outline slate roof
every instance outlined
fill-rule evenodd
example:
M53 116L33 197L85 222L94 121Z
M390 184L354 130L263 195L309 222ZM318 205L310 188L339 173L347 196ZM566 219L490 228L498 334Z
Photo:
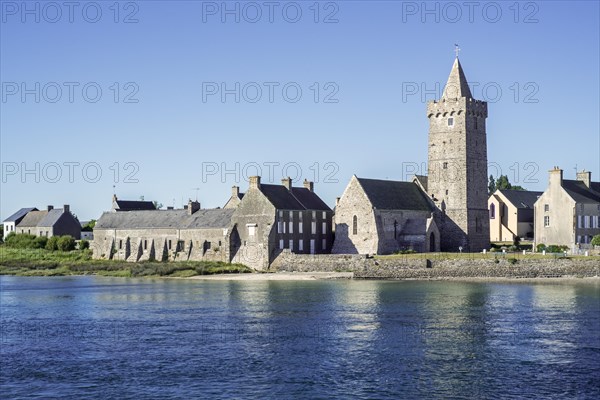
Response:
M581 203L591 203L600 202L600 191L593 190L596 188L600 189L600 183L596 182L591 182L590 187L591 185L592 189L588 188L583 182L575 180L563 180L563 187L567 192L576 202Z
M533 209L534 204L537 200L544 192L531 191L519 190L513 190L499 189L498 191L502 193L506 199L512 203L516 208L521 209Z
M372 204L374 208L385 210L405 210L428 211L433 211L431 206L428 200L416 184L411 182L405 182L384 180L356 178Z
M26 215L17 226L20 227L37 227L40 221L42 221L47 214L48 214L48 210L44 210L40 211L31 211L28 213Z
M46 212L46 215L39 221L37 226L44 227L51 227L60 219L63 214L63 209L53 209L51 210Z
M304 187L292 187L291 191L282 185L262 184L261 183L260 190L277 209L290 210L312 210L331 211L330 207L315 193Z
M104 212L97 222L94 229L133 229L156 228L197 229L206 228L226 228L229 226L234 209L209 209L199 210L190 216L187 210L177 210L147 210L131 211L124 213Z
M34 207L29 207L27 208L22 208L4 220L3 222L16 222L23 218L25 215L31 211L38 211L38 209Z
M428 176L422 175L415 175L415 179L419 182L426 191L428 190Z
M156 210L154 203L150 201L142 201L120 200L116 200L116 204L119 207L115 209L118 211L125 211L146 210Z

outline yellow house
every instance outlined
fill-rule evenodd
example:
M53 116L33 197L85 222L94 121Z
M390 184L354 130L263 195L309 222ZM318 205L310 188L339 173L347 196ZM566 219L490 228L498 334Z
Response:
M533 239L534 233L534 204L543 192L526 191L522 190L502 190L498 189L488 198L488 205L490 221L490 240L510 242L517 236L523 239Z

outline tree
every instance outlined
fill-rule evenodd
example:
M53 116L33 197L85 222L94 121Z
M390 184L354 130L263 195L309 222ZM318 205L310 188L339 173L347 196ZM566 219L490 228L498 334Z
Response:
M592 239L591 244L594 246L600 246L600 233L599 235L595 235Z
M153 203L156 209L161 209L163 206L163 204L158 202L159 201L153 201Z
M497 190L526 190L526 189L518 185L512 185L509 180L507 175L499 175L501 176L495 180L494 185L494 191ZM492 188L493 175L490 175L490 181L488 185L488 189Z
M96 223L96 221L97 220L93 219L91 220L83 226L81 230L85 232L89 232L93 231L93 229Z
M74 239L74 238L69 235L64 235L59 238L57 244L59 250L64 251L71 251L75 249L76 243Z
M492 174L489 176L488 193L489 195L493 194L496 190L496 183Z

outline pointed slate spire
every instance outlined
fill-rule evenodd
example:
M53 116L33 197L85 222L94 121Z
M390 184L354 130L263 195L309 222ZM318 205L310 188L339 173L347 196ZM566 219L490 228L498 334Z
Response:
M464 73L461 65L459 61L458 57L456 57L446 85L443 92L442 99L449 99L466 97L467 98L473 98L471 93Z

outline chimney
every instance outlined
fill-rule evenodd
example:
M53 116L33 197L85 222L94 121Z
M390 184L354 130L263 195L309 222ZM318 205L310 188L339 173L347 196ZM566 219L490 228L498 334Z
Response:
M292 188L292 179L289 177L285 178L284 177L281 181L282 185L288 189L289 190L293 189Z
M336 197L335 205L337 209L338 205L339 206L340 199L341 199L340 197Z
M54 209L53 205L48 205L47 207L47 211L50 211Z
M259 176L251 176L249 179L249 188L252 189L260 189L261 185L261 177Z
M63 213L69 213L70 211L70 206L67 204L66 203L63 207Z
M116 202L118 199L116 195L117 194L113 194L112 199L113 202Z
M591 182L591 172L589 172L584 170L581 172L577 172L576 176L576 180L579 181L583 182L588 188L590 188Z
M308 181L306 178L303 183L304 188L308 189L310 192L314 192L314 183L312 181Z
M232 186L232 194L231 192L232 197L238 198L239 196L239 187L237 186Z
M551 170L549 172L549 186L557 188L557 187L561 187L563 182L563 170L561 169L557 166L556 166Z
M191 198L188 202L187 209L189 215L191 215L193 214L200 209L200 203L197 201L192 201Z

